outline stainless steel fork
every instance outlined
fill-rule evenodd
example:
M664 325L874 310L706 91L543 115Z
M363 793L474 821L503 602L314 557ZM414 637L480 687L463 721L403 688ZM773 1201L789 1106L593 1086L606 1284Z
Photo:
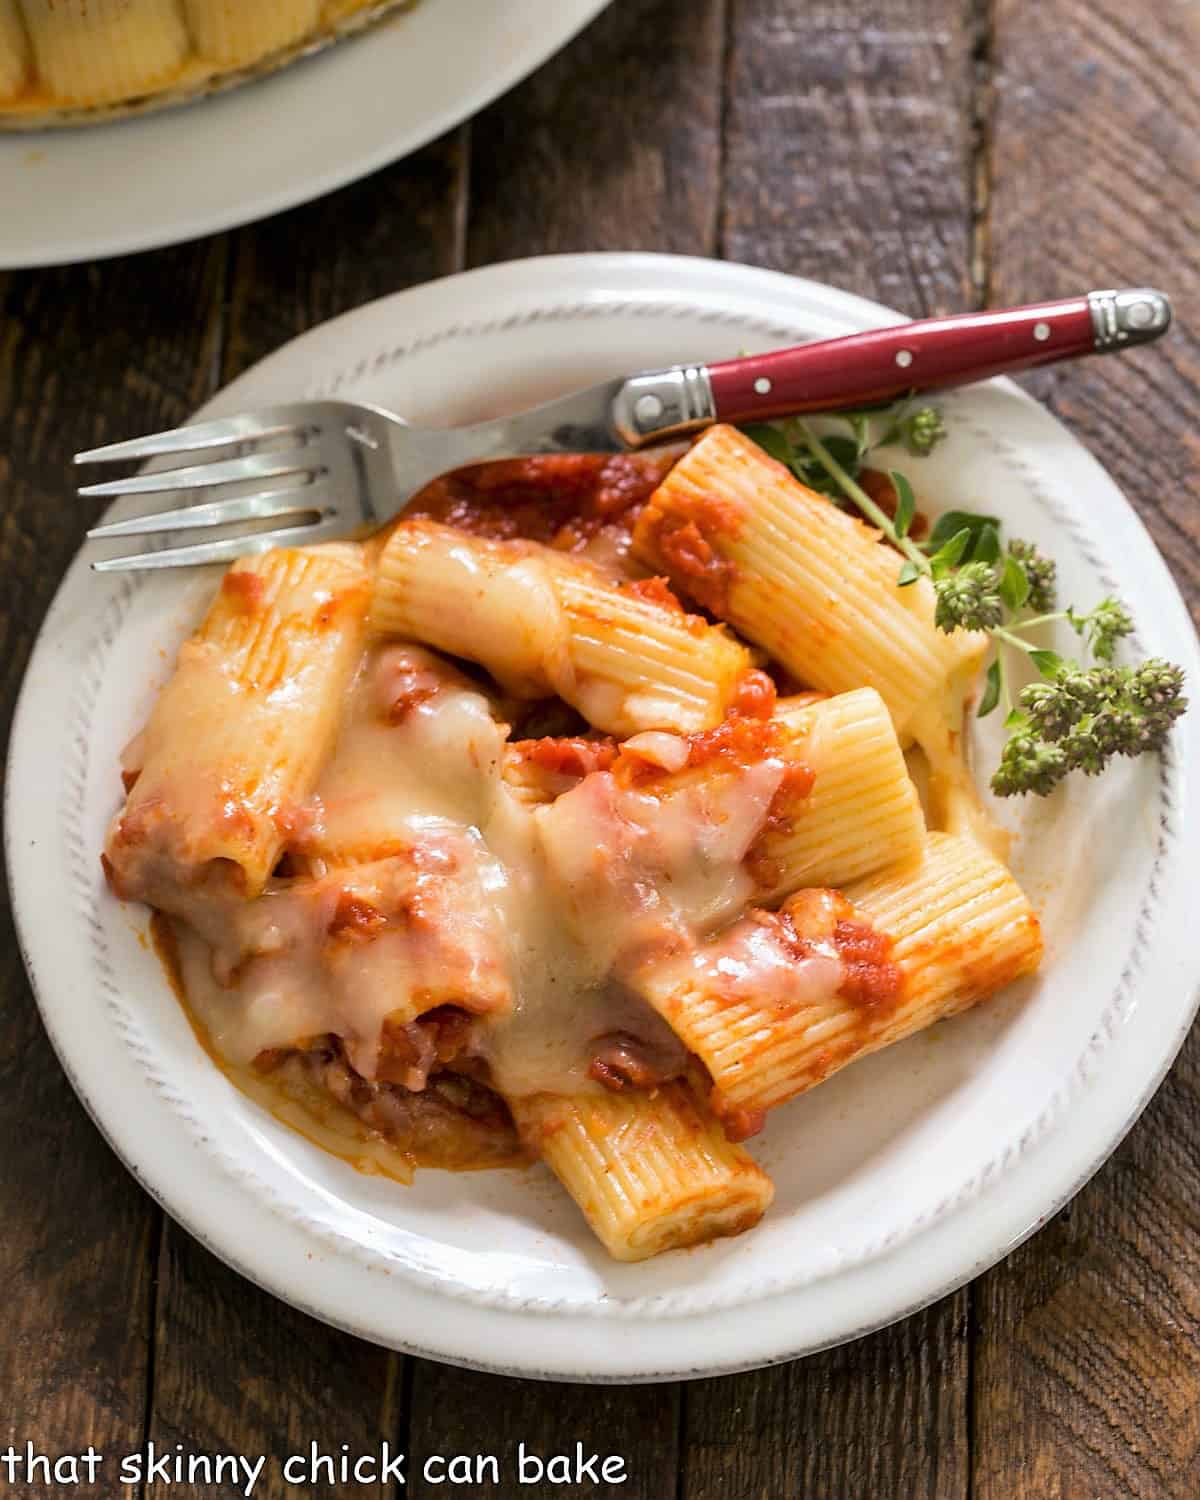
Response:
M195 455L197 462L79 488L80 497L191 495L190 503L95 527L87 533L89 541L183 532L247 523L280 522L272 528L93 561L95 571L166 568L230 561L240 556L276 547L307 545L376 528L396 515L424 484L441 474L474 462L548 452L614 452L639 446L641 435L598 420L596 389L504 419L455 429L416 428L381 407L340 401L303 402L276 406L77 453L76 464ZM604 388L614 398L626 382L614 381Z
M380 407L336 401L295 402L77 453L75 463L152 460L196 454L202 461L80 488L83 497L189 495L189 504L96 527L87 536L97 540L276 522L278 526L96 561L96 571L173 567L225 561L273 547L313 543L378 527L395 516L427 481L463 465L491 459L557 452L620 452L695 431L717 421L750 422L799 413L874 404L1088 354L1119 350L1159 338L1171 323L1171 306L1165 294L1148 289L1094 291L1063 301L920 321L709 365L689 365L612 380L510 417L454 429L417 428Z

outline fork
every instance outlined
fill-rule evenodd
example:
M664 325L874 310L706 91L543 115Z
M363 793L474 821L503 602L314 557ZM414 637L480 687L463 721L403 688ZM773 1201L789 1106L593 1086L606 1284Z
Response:
M197 457L199 461L79 488L80 497L185 495L184 504L92 528L88 540L176 534L276 521L279 526L96 560L95 571L165 568L222 562L270 548L309 544L375 529L399 514L425 484L448 471L484 460L563 452L625 452L697 431L715 422L743 422L877 404L1088 354L1122 349L1161 337L1172 321L1169 298L1151 289L1099 290L1057 302L925 320L718 363L682 365L606 382L508 417L451 429L416 428L380 406L331 400L283 404L76 453L76 464Z

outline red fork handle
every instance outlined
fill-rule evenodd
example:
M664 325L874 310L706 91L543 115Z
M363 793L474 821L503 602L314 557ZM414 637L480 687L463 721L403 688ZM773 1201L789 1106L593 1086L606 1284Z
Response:
M1082 355L1118 350L1157 339L1171 326L1171 303L1163 293L1150 289L1096 291L1062 301L925 320L714 364L679 366L638 375L617 384L608 412L608 437L633 448L703 428L715 421L743 422L889 402L911 393L939 390Z
M1146 342L1165 332L1170 320L1170 303L1162 293L1142 289L1099 293L1012 309L989 310L921 321L713 364L708 369L714 418L719 421L741 422L887 402L913 392L935 391L1080 356Z

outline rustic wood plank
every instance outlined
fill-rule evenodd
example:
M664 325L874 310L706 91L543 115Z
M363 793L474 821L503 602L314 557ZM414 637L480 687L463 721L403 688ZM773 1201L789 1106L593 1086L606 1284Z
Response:
M464 126L407 159L343 190L236 233L223 370L224 382L303 331L373 299L462 269L470 127Z
M0 944L0 1208L4 1221L0 1265L8 1306L6 1336L0 1343L0 1384L6 1393L0 1447L31 1441L41 1453L80 1452L90 1443L107 1456L138 1447L143 1435L153 1244L161 1214L117 1161L74 1097L40 1024L5 905ZM181 420L202 395L215 335L212 316L223 271L225 246L219 240L120 262L0 277L0 571L6 584L0 606L0 734L6 739L16 694L43 612L96 509L74 499L70 457L75 450ZM114 1468L105 1480L82 1494L126 1495L113 1481Z
M785 0L731 0L733 25L729 67L722 247L724 256L822 280L885 302L913 316L959 309L970 295L968 190L972 139L972 29L969 4L961 0L824 0L814 7Z
M970 297L973 37L969 4L947 5L938 0L829 0L814 8L782 0L733 0L723 199L723 249L727 256L827 280L917 314L964 306ZM874 1500L949 1499L968 1494L968 1292L963 1290L902 1323L852 1345L775 1369L688 1386L685 1395L682 1495L687 1500L758 1500L785 1494L820 1500L867 1494Z
M367 1500L389 1500L395 1488L382 1482L343 1485L337 1466L345 1452L353 1459L381 1453L384 1442L395 1448L399 1423L401 1361L387 1351L331 1329L259 1290L213 1257L173 1223L164 1222L156 1307L153 1397L149 1435L160 1453L182 1443L185 1452L267 1458L253 1494L272 1500L353 1493ZM229 1496L229 1486L215 1483L188 1486L188 1500ZM333 1462L334 1468L313 1465L314 1453ZM287 1461L295 1455L302 1461L285 1479Z
M967 1367L968 1335L965 1293L960 1293L882 1333L808 1359L746 1375L697 1383L688 1388L681 1493L685 1500L761 1500L777 1496L803 1496L805 1500L838 1500L859 1495L876 1500L949 1500L967 1494Z
M965 306L971 281L972 33L970 7L933 0L828 0L815 8L781 0L732 0L723 202L723 250L727 257L826 280L917 314ZM892 1329L799 1363L687 1387L680 1495L688 1500L757 1500L785 1494L831 1500L857 1493L875 1500L948 1499L968 1493L968 1292L959 1292Z
M623 0L603 14L575 43L479 118L474 131L468 261L472 266L521 256L588 250L646 250L705 255L715 249L720 158L721 66L726 0Z
M432 1482L445 1471L436 1468L426 1481L421 1470L430 1455L495 1455L500 1482L486 1472L481 1483L466 1492L490 1500L519 1500L532 1495L622 1496L622 1500L659 1500L676 1492L680 1386L625 1387L569 1385L478 1374L416 1360L408 1449L414 1465L407 1492L416 1500L432 1500L449 1486ZM520 1446L546 1464L557 1454L576 1464L576 1444L582 1445L584 1455L623 1460L623 1469L609 1469L609 1484L588 1478L569 1487L546 1476L537 1484L538 1468L530 1465L523 1485L518 1462ZM600 1461L590 1471L604 1476Z
M1192 250L1200 223L1200 86L1192 62L1200 45L1200 14L1185 0L1132 9L1113 0L1048 0L1037 7L999 0L994 41L995 85L989 231L991 293L996 301L1033 300L1105 285L1158 283L1174 294L1181 319L1168 341L1151 350L1047 371L1031 383L1115 474L1149 526L1200 619L1200 526L1192 492L1197 450L1193 419L1200 368L1195 316L1200 300L1200 272ZM1200 1040L1194 1033L1167 1082L1121 1149L1064 1214L976 1285L974 1494L981 1500L1090 1500L1093 1496L1191 1497L1200 1486L1200 1297L1191 1274L1200 1216Z
M1200 224L1200 160L1195 149L1200 120L1200 91L1194 62L1200 42L1200 14L1188 0L1169 0L1135 14L1116 0L1053 0L1030 13L1015 0L1001 0L997 25L991 241L993 298L1052 297L1099 286L1159 284L1174 296L1179 317L1170 339L1148 351L1048 370L1032 384L1111 468L1142 514L1196 610L1200 610L1200 527L1187 475L1194 473L1198 452L1193 416L1200 378L1196 312L1200 305L1200 271L1194 251Z
M352 1457L379 1452L384 1441L395 1446L404 1426L401 1413L402 1361L390 1353L330 1329L252 1287L175 1226L165 1225L155 1323L154 1389L149 1435L161 1447L180 1443L193 1451L269 1456L254 1493L263 1500L346 1493L346 1487L327 1470L296 1469L297 1482L288 1484L283 1467L288 1456L308 1453L311 1442L337 1461L346 1445ZM390 169L332 196L236 233L226 307L222 378L228 379L294 335L370 299L459 268L468 137L463 129ZM391 1483L352 1485L353 1493L382 1499L395 1493ZM225 1494L226 1487L197 1485L187 1493L198 1498Z

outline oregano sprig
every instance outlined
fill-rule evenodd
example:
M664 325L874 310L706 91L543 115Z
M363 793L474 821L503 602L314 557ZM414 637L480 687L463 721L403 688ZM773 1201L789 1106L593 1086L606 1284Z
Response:
M955 509L939 517L923 543L910 535L918 512L913 487L903 472L888 470L896 508L890 517L859 481L875 448L901 445L913 456L927 456L946 435L944 420L934 406L914 407L911 397L886 410L830 414L849 431L817 431L808 418L742 429L810 487L858 510L901 555L896 581L904 589L927 577L935 595L935 626L946 632L963 629L988 633L994 646L977 712L983 718L1004 704L1009 735L990 785L997 795L1047 794L1073 770L1096 776L1117 756L1135 756L1162 748L1173 724L1187 708L1181 668L1156 657L1128 667L1113 664L1119 642L1134 633L1133 619L1124 603L1110 596L1086 611L1056 608L1057 568L1031 541L1015 538L1004 543L998 517ZM1057 620L1066 622L1081 639L1085 659L1074 662L1034 645L1027 633ZM1039 675L1012 700L1008 664L1013 655L1023 656ZM872 437L878 420L882 435Z

